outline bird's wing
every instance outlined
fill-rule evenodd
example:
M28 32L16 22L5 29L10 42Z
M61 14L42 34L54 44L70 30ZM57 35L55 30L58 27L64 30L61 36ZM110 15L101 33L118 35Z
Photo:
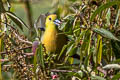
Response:
M45 14L41 14L38 18L36 22L35 22L37 30L40 29L41 31L45 31L45 27L46 15Z

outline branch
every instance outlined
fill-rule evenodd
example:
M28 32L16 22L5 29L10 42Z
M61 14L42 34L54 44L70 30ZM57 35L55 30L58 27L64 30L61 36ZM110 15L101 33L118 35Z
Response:
M64 72L62 73L69 72L78 72L78 70L62 70L52 69L49 71L56 72Z
M18 49L19 50L24 50L30 48L32 48L32 46L27 46L29 47L26 47ZM8 54L8 52L0 52L0 54ZM14 50L9 51L12 52L14 52ZM25 54L24 52L23 54Z
M14 66L16 65L12 65L8 64L10 65L3 65L3 69L5 67L9 67ZM26 65L29 67L33 67L33 64L29 64L31 65Z
M20 41L25 43L32 44L32 42L25 40L24 40L18 35L14 32L15 35Z

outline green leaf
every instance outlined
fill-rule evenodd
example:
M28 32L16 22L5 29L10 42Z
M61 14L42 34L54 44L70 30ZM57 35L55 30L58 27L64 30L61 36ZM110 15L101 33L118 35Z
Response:
M97 58L97 63L100 64L102 57L102 38L99 34L98 36L97 43L97 51L96 55L97 53L97 57L96 60Z
M109 7L107 14L106 13L107 24L110 25L110 24L111 12Z
M111 62L112 64L116 64L120 62L120 59L117 59Z
M92 54L92 51L85 59L84 64L85 70L89 70L87 69L89 62L90 58Z
M40 44L38 49L38 53L40 58L40 63L43 68L45 68L44 61L43 48L42 44Z
M66 53L68 56L69 54L72 50L74 46L74 42L68 49ZM70 54L70 56L71 56L71 55Z
M116 76L115 74L111 80L119 80L120 78L120 73L117 73Z
M74 42L72 41L70 42L66 45L64 45L58 57L58 61L59 60L61 56L67 48L71 46ZM66 54L67 56L67 51Z
M76 72L69 72L69 74L68 75L72 77L74 76L75 78L79 80L80 79L84 76L84 72L80 71Z
M118 9L117 15L115 21L114 27L118 27L116 26L119 20L118 21L120 14L120 10Z
M64 45L58 57L58 61L59 60L61 56L64 52L67 47L67 45Z
M118 41L120 41L119 39L114 36L111 32L105 29L101 28L93 28L93 31L97 33L106 38L111 39Z
M72 28L73 28L74 16L69 16L66 18L66 22L63 29L65 33L66 32L68 34L72 34L73 32ZM63 26L62 25L62 27L63 27Z
M82 45L80 50L80 62L82 62L82 61L84 57L88 56L90 54L91 32L89 29L85 31L86 32L84 36L83 44ZM84 62L84 63L89 63L89 59L88 62ZM86 68L87 66L85 66ZM86 64L87 65L87 64Z
M71 56L75 54L76 54L77 48L78 47L73 46L71 50L68 54L70 55L68 56Z
M82 78L84 76L84 72L82 71L78 71L78 72L73 75L77 77L79 78Z
M117 60L118 59L120 58L120 42L113 40L111 40L111 45L112 51L114 54Z
M15 13L9 12L7 10L6 14L12 19L10 20L14 20L12 21L15 22L15 25L16 23L23 32L23 28L22 25L23 25L29 29L29 27L18 17L14 14Z
M33 70L35 74L37 67L37 56L38 48L37 48L35 53L33 61L34 66Z
M103 78L104 77L96 76L91 76L91 80L107 80Z
M90 19L90 21L94 21L93 20L96 16L96 15L100 13L105 9L110 7L114 5L120 5L120 1L111 1L113 2L109 2L103 5L102 5L98 8L97 9L92 15Z

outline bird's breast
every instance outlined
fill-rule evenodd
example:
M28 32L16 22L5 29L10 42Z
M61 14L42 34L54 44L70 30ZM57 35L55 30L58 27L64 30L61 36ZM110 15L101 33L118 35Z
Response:
M46 49L47 52L55 52L56 51L57 43L56 45L57 37L57 31L55 30L49 30L51 29L45 31L43 36L42 37L42 43Z

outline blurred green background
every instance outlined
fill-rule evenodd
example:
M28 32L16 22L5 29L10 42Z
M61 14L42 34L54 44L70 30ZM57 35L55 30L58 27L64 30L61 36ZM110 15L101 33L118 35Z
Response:
M33 22L36 21L34 20L38 18L40 14L49 12L52 8L52 0L37 0L39 1L34 1L30 3L31 7L30 5L32 12ZM14 10L16 15L20 17L21 19L27 23L27 16L26 12L24 8L24 4L23 3L13 4L15 3L11 4L12 8L15 8L12 10Z
M52 4L53 0L34 0L30 2L29 1L30 7L29 5L31 13L32 26L33 30L32 28L33 31L34 32L35 32L33 27L34 25L34 23L40 15L41 14L42 14L52 11L53 7L52 9ZM29 21L28 23L29 20L28 19L26 7L25 5L27 5L23 2L18 2L16 1L18 0L14 1L16 0L13 0L13 3L11 0L11 7L12 5L11 10L12 11L21 19L27 24L29 25ZM27 28L23 27L24 29L23 28L24 31L23 32L18 28L20 32L21 33L25 35L26 36L30 35L29 34L29 30ZM34 34L36 34L37 33L34 33L32 34L34 35L34 37L36 36Z

